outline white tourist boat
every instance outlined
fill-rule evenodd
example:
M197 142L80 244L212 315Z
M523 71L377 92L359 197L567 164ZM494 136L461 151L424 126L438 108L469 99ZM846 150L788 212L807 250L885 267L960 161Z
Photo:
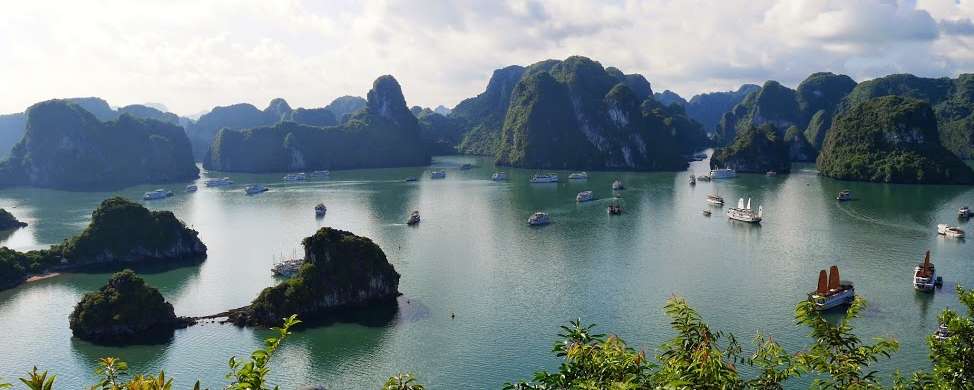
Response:
M496 172L492 174L491 179L493 181L504 181L508 180L508 176L506 172Z
M197 192L198 190L198 186L196 185L190 184L192 185L187 185L185 188L185 192L190 193Z
M942 235L948 238L965 238L965 232L958 227L950 226L946 224L939 224L937 227L938 234Z
M743 198L740 198L737 207L729 208L727 211L727 215L729 219L751 223L760 223L762 219L763 209L760 205L756 213L751 207L751 198L748 199L746 205Z
M593 191L589 190L585 191L583 191L578 193L576 197L576 202L586 202L590 201L594 199L594 196Z
M228 177L224 177L222 178L218 178L208 179L203 182L206 187L219 187L232 185L234 182Z
M966 219L971 217L974 216L974 212L972 212L970 208L966 206L964 206L959 209L958 213L958 217L962 219Z
M620 180L615 180L612 184L611 186L612 190L618 191L623 190L624 190L625 187L622 181Z
M329 177L330 175L330 171L328 170L316 170L318 171L313 171L311 174L312 177Z
M934 264L930 262L930 253L928 249L925 255L923 263L918 264L914 269L913 282L913 287L917 290L927 292L935 291L934 290L937 284L937 278L935 272L935 268Z
M326 206L322 203L318 203L314 208L316 217L322 217L326 214L327 210Z
M283 260L279 262L274 264L271 269L272 273L277 276L287 277L291 277L295 275L300 269L304 262L304 258L300 258L294 259Z
M716 193L718 192L713 192L715 193L709 194L707 196L707 203L718 206L723 206L725 202L723 198Z
M267 187L257 184L254 184L247 186L244 188L244 192L248 195L252 195L259 194L265 192L269 190Z
M696 177L692 174L690 174L689 179L689 184L692 185L696 185Z
M419 223L421 219L418 210L412 212L407 220L407 225L411 226L415 225Z
M574 172L569 174L568 179L571 180L586 180L590 177L588 173L583 171L584 172Z
M548 173L550 174L537 174L532 177L529 181L530 183L537 184L552 183L556 183L560 180L557 174Z
M306 174L304 173L292 173L284 176L283 179L285 181L302 181L306 180Z
M550 218L548 214L543 212L536 212L530 216L528 220L528 224L534 226L539 226L546 225L550 223Z
M143 200L155 200L167 198L173 196L173 192L168 190L162 189L158 189L144 193Z
M825 270L821 270L819 276L817 289L815 291L808 293L808 299L814 306L816 310L823 311L839 306L851 304L855 297L854 285L850 282L841 280L837 266L832 265L827 275Z
M850 190L842 190L837 194L836 199L836 200L841 201L848 201L854 199Z
M732 169L726 168L720 169L711 170L709 175L711 179L725 179L732 178L736 177L736 171Z
M430 178L433 179L445 179L446 177L446 172L442 170L432 170L430 174Z

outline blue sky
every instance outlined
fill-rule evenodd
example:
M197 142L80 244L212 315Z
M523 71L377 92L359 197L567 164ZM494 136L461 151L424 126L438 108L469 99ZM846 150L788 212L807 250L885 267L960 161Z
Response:
M156 101L185 116L218 106L247 101L263 108L274 97L284 97L293 106L318 107L343 94L363 96L377 76L390 73L401 82L409 105L450 106L482 91L493 69L579 54L648 78L656 90L671 89L685 96L774 79L792 87L813 71L845 73L859 81L891 73L909 72L925 76L952 76L974 70L974 3L956 0L864 0L584 1L478 0L458 1L389 0L379 1L223 0L58 1L5 1L0 19L0 112L18 112L37 101L60 97L101 96L115 106Z

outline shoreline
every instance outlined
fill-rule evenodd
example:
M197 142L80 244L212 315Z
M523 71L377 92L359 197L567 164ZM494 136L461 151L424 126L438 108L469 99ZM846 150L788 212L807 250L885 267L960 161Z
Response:
M41 274L39 275L35 275L30 277L25 280L25 283L28 283L35 282L55 277L59 276L62 274L59 272L50 272L48 273Z

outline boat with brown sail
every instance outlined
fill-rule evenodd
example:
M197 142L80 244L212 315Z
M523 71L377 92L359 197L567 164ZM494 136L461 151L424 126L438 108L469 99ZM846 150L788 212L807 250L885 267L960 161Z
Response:
M808 294L808 299L814 306L816 310L822 311L831 309L839 306L851 304L855 297L854 285L850 282L841 280L837 266L832 265L827 274L825 270L820 270L817 289Z
M923 262L917 265L914 269L913 285L916 290L926 292L931 292L942 283L942 279L936 276L934 264L930 262L930 251L927 250Z

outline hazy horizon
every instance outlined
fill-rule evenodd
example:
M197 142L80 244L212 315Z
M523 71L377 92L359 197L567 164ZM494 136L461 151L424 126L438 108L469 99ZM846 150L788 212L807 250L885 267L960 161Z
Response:
M477 1L466 4L435 2L380 1L363 3L342 0L323 3L304 1L153 1L133 3L111 0L98 3L36 1L6 4L0 23L0 42L3 46L1 85L9 92L0 97L0 113L20 112L33 103L51 98L97 96L116 106L155 102L182 116L190 116L223 104L250 103L262 109L272 99L280 96L296 107L320 107L343 95L364 96L375 77L389 73L399 80L409 106L452 106L483 91L493 69L579 55L647 77L656 93L669 88L687 99L697 93L737 89L742 84L775 80L792 87L812 72L825 71L846 74L859 81L894 73L909 73L929 77L953 76L974 70L974 2L957 0L845 1L607 2Z

